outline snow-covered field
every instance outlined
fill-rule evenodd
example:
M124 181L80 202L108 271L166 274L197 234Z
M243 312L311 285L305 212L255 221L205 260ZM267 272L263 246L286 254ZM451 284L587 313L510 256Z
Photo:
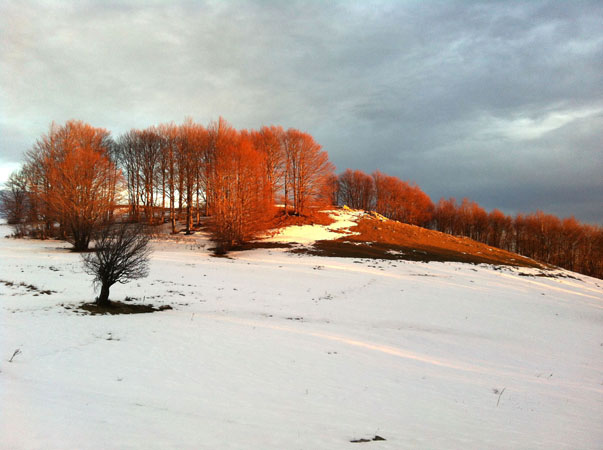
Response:
M282 249L256 250L232 254L230 258L211 257L203 235L154 242L150 277L111 289L111 298L137 297L140 302L172 305L175 309L151 314L92 317L64 308L94 299L90 277L82 272L79 256L66 250L69 245L55 241L0 239L0 449L230 449L423 449L602 449L603 445L603 282L587 277L553 279L518 275L529 271L449 263L423 263L325 258L291 254ZM387 440L362 443L349 441L377 435Z

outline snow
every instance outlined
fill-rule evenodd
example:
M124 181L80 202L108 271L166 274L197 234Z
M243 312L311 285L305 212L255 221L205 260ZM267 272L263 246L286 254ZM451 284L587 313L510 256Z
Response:
M154 240L150 277L112 288L111 298L137 297L140 302L173 305L173 310L150 314L111 316L81 315L60 305L74 306L93 297L91 277L83 273L80 258L59 241L0 239L0 449L199 449L345 449L363 446L374 449L431 448L596 449L603 443L603 292L602 281L560 270L557 274L576 278L537 277L540 271L459 264L326 258L288 253L283 248L232 253L231 258L211 257L205 236L197 235L181 239ZM356 445L350 440L382 436L387 440ZM8 361L17 348L22 352Z
M334 240L346 236L357 234L349 229L356 226L359 219L365 214L363 211L347 209L343 209L326 211L335 222L329 225L306 225L300 226L296 225L282 228L273 235L263 240L268 242L291 243L298 243L303 245L307 245L319 240Z

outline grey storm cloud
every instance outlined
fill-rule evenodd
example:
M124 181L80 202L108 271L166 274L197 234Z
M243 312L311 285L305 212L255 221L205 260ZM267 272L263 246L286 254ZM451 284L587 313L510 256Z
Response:
M469 197L489 209L497 207L508 213L540 209L562 216L574 215L587 222L603 223L603 151L603 4L599 2L413 1L353 2L235 1L123 2L101 0L69 2L0 1L0 168L13 167L53 120L60 123L75 117L119 134L129 129L192 117L203 124L223 116L237 128L256 128L268 123L308 130L323 146L339 169L380 170L418 183L436 202L442 196Z

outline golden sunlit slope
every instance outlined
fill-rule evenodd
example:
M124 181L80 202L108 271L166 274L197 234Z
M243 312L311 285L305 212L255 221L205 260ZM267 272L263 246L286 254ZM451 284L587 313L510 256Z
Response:
M360 217L356 226L349 228L350 234L334 240L320 240L315 242L311 248L294 250L298 252L306 252L317 255L362 258L397 259L419 261L449 261L542 268L547 267L529 258L483 244L464 237L458 237L427 229L390 220L375 213L368 213Z

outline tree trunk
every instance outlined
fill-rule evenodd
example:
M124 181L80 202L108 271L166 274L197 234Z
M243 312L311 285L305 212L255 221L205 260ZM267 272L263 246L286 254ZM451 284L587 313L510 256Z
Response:
M196 220L197 226L200 222L200 192L199 188L197 188L196 193ZM197 186L199 186L199 181L197 181Z
M185 234L188 235L192 234L192 211L193 193L190 187L188 188L187 188L186 211L186 230Z
M73 250L77 252L83 252L88 250L89 244L89 236L85 233L80 232L76 230L72 230L73 238Z
M166 195L166 183L165 179L166 179L165 175L165 171L166 170L162 169L162 200L161 219L161 223L162 225L165 221L165 215Z
M187 201L186 210L186 229L185 234L188 235L192 234L192 213L191 206Z
M136 191L135 210L135 221L138 222L140 221L139 212L139 204L140 200L139 193L139 182L137 179L136 184Z
M176 234L176 223L175 208L173 196L173 192L171 197L170 200L170 217L172 234Z
M103 282L101 289L101 291L95 303L99 306L106 306L110 304L109 299L109 294L110 286L107 282Z

